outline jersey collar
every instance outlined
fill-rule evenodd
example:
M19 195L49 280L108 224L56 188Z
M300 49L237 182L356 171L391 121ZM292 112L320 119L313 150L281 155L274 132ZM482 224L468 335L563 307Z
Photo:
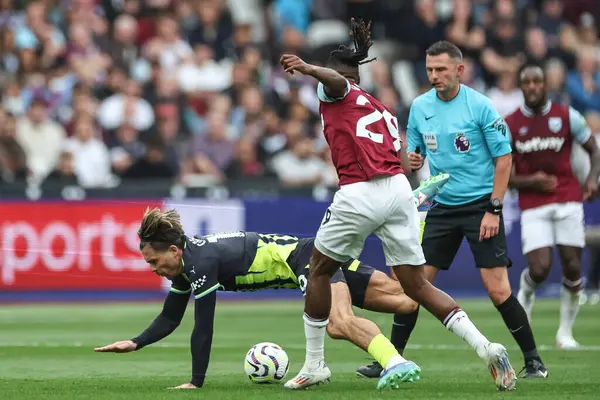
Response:
M527 117L533 117L534 115L534 111L525 105L521 105L521 112ZM541 115L545 116L549 113L552 105L552 103L549 99L546 104L542 109Z

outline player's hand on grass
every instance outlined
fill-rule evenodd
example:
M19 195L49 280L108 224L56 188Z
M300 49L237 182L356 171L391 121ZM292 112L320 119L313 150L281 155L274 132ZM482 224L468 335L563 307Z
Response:
M305 75L310 75L315 67L312 65L305 62L299 57L295 55L289 54L283 54L280 59L280 63L284 69L286 73L289 73L293 75L295 71L296 71Z
M537 171L532 177L536 190L547 193L552 193L555 191L558 182L556 176L547 174L541 171Z
M499 225L500 217L491 213L486 212L483 217L481 222L480 229L480 235L479 240L481 241L489 239L498 234L499 230Z
M409 152L408 155L409 160L411 169L416 170L420 169L423 165L423 157L419 154L415 152Z
M129 339L124 341L118 341L114 343L101 347L95 348L94 351L97 352L106 352L123 353L135 351L137 348L137 344Z
M593 179L587 179L583 187L583 200L586 201L590 201L595 199L598 195L599 188L598 187L598 183Z
M170 388L171 389L198 389L198 387L191 383L187 383L180 385L176 387Z

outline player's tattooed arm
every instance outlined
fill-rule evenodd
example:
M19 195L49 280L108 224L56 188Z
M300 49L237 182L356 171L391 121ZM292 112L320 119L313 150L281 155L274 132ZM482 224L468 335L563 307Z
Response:
M170 334L178 327L182 320L189 301L189 294L185 295L171 292L166 297L161 313L155 319L147 329L138 336L131 340L137 344L137 350L161 340Z
M216 291L213 291L195 301L195 321L191 339L192 367L192 378L190 383L197 387L201 387L203 385L209 362L210 354L212 343L215 308L216 304Z
M292 74L297 71L302 74L312 76L324 85L325 93L328 96L334 98L340 98L346 95L348 87L348 82L346 78L334 70L329 68L321 67L306 63L302 59L295 55L287 54L283 54L280 59L280 63L286 72Z
M585 201L594 199L598 194L598 182L600 178L600 150L597 145L596 140L592 135L583 145L583 148L587 151L590 157L591 165L590 171L583 188L583 200Z

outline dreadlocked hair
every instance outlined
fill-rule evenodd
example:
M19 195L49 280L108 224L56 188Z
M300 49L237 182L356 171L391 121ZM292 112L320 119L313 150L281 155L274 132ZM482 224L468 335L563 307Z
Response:
M141 225L137 232L140 242L140 251L147 245L158 251L166 251L170 246L174 245L183 249L184 237L184 232L181 223L179 214L174 210L162 211L158 208L151 208L147 207L142 219Z
M377 58L373 58L365 61L368 56L368 52L373 43L370 30L371 22L367 24L361 19L356 20L352 17L351 24L351 30L350 34L352 35L354 44L354 50L344 45L342 45L337 49L330 53L329 61L338 62L348 66L354 67L374 61Z

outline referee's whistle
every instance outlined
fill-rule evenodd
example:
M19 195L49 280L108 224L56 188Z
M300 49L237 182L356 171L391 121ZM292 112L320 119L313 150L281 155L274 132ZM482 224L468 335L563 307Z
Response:
M420 154L421 151L420 146L417 146L415 150L416 155L417 154Z

